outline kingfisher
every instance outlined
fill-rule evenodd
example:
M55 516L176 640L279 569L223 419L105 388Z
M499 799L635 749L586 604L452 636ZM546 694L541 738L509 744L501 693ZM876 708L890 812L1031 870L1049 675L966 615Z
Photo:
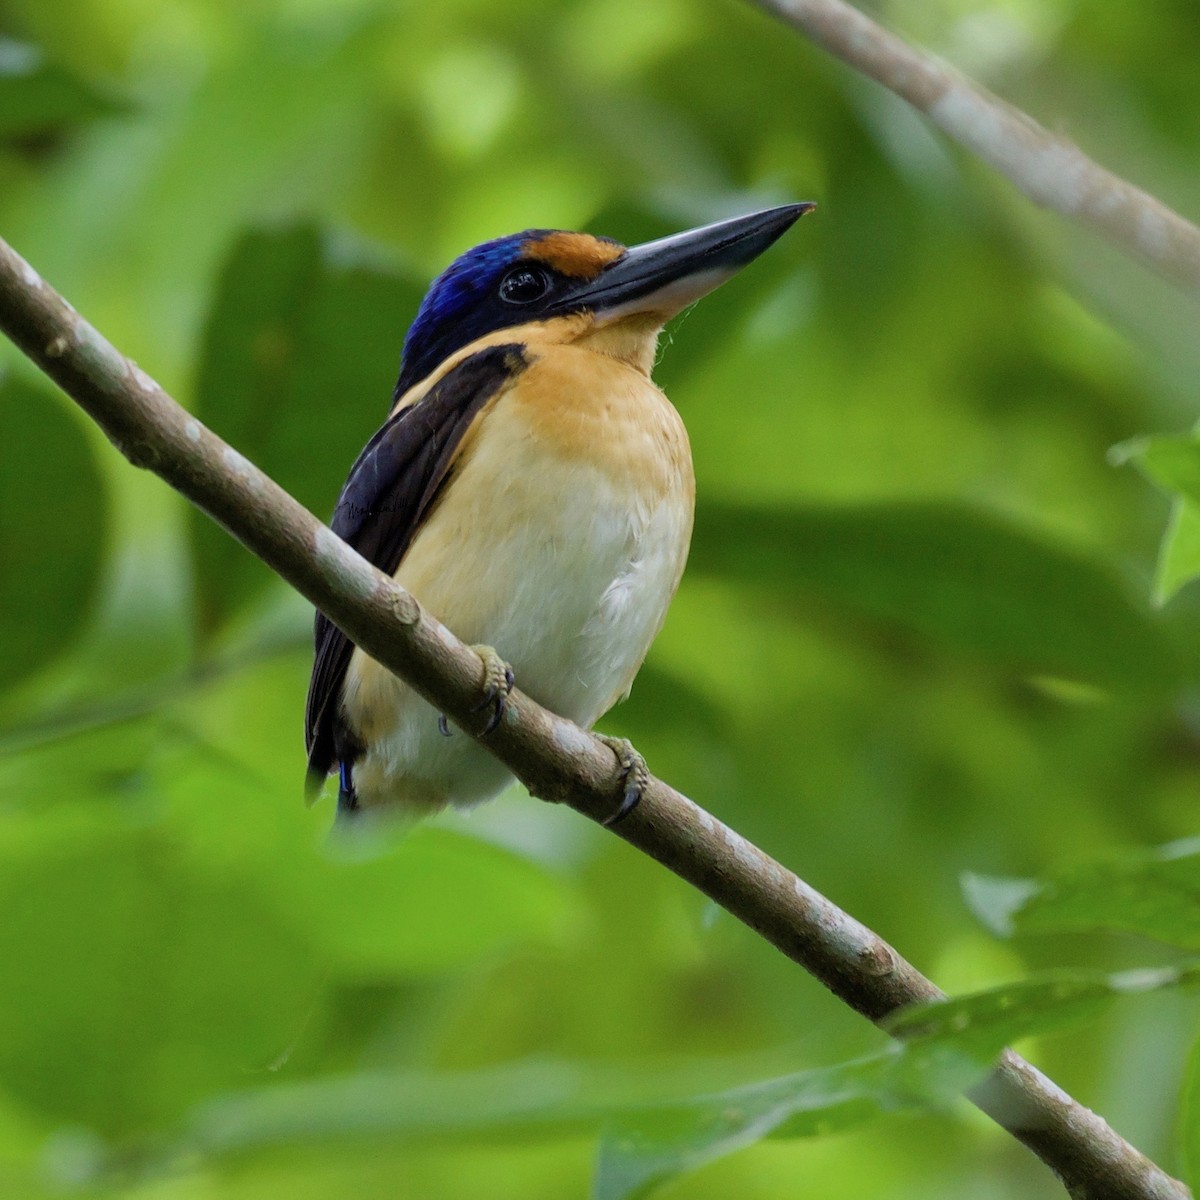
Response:
M481 657L480 707L490 709L485 735L498 724L516 677L530 698L587 729L628 694L680 581L690 545L696 490L688 437L681 418L651 376L664 323L758 257L814 204L794 203L726 220L632 247L587 233L536 228L483 243L464 253L433 281L406 336L390 414L356 459L336 506L331 528L370 562L393 577ZM318 612L305 722L310 794L337 773L339 816L377 808L415 816L489 800L512 781L508 770L472 738L453 735L444 717ZM624 739L609 739L627 783L613 821L636 805L646 765Z

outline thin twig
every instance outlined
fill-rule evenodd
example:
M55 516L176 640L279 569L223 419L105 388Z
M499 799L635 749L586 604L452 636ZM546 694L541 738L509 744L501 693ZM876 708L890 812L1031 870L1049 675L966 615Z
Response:
M343 629L350 638L476 737L488 715L473 712L480 684L480 660L392 579L375 569L258 469L179 406L137 366L120 354L4 242L0 240L0 328L98 423L130 463L153 471L205 511ZM613 832L691 883L823 982L840 999L875 1022L906 1005L938 999L943 994L885 942L745 839L660 780L651 779L640 803ZM975 1103L1052 1166L1074 1196L1095 1200L1182 1200L1190 1193L1122 1139L1105 1123L1016 1056L1008 1052L988 1080L971 1095ZM619 767L611 747L514 690L503 723L481 743L510 768L535 796L567 804L597 822L611 815L620 798Z
M1200 296L1200 229L1152 196L1099 165L1066 138L1052 134L1031 117L980 86L928 52L912 47L842 0L752 0L757 5L802 31L814 42L903 98L944 132L998 170L1034 202L1092 227L1121 249L1194 296Z

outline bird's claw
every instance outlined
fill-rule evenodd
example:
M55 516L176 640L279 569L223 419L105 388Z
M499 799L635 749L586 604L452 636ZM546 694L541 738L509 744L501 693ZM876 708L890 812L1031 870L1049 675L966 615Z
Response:
M637 806L651 778L645 759L627 739L601 735L597 735L602 742L612 749L620 765L619 778L623 786L621 803L616 812L603 820L601 824L608 828L621 821Z
M487 724L478 736L486 736L498 727L506 709L508 697L516 684L512 667L502 659L495 649L486 645L476 645L471 648L479 655L484 669L482 700L470 710L476 713L490 707L492 711Z

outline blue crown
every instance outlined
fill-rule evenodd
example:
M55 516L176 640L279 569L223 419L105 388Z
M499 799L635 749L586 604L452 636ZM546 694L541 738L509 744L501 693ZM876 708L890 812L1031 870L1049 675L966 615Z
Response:
M551 231L532 229L482 243L461 255L433 281L406 336L403 348L402 369L396 390L397 396L434 370L442 361L461 347L510 321L510 313L489 302L495 298L499 280L507 269L522 258L522 246Z

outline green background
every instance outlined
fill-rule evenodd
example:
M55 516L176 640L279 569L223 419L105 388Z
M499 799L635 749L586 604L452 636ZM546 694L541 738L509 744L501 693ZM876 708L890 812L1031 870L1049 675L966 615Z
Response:
M1200 869L1192 836L1200 787L1200 594L1191 586L1156 606L1196 565L1184 514L1109 448L1141 433L1185 433L1196 415L1197 305L1096 239L1032 206L887 94L749 6L726 0L450 0L437 4L338 0L0 0L0 232L124 352L321 516L388 403L403 334L429 278L473 242L531 226L584 228L634 242L771 203L814 198L821 206L765 257L669 329L656 375L689 425L701 495L691 565L631 700L602 724L633 739L655 770L876 929L948 991L994 988L1050 971L1163 967L1200 948ZM650 1095L691 1095L877 1055L886 1039L702 897L602 830L514 790L484 809L368 843L329 841L330 804L304 809L302 721L311 613L238 546L148 474L135 471L5 344L0 364L0 1192L34 1199L78 1188L140 1200L587 1195L601 1124ZM892 0L871 10L1186 213L1199 209L1200 25L1186 0L1123 7L1108 0ZM1050 1173L985 1119L925 1086L879 1120L817 1087L822 1119L681 1176L670 1197L1006 1198L1059 1196ZM1168 987L1020 1045L1062 1084L1176 1174L1200 1147L1188 1081L1195 998ZM1157 544L1171 519L1183 524L1156 579ZM596 1195L623 1196L619 1168L603 1168ZM988 877L1052 880L1014 891Z

